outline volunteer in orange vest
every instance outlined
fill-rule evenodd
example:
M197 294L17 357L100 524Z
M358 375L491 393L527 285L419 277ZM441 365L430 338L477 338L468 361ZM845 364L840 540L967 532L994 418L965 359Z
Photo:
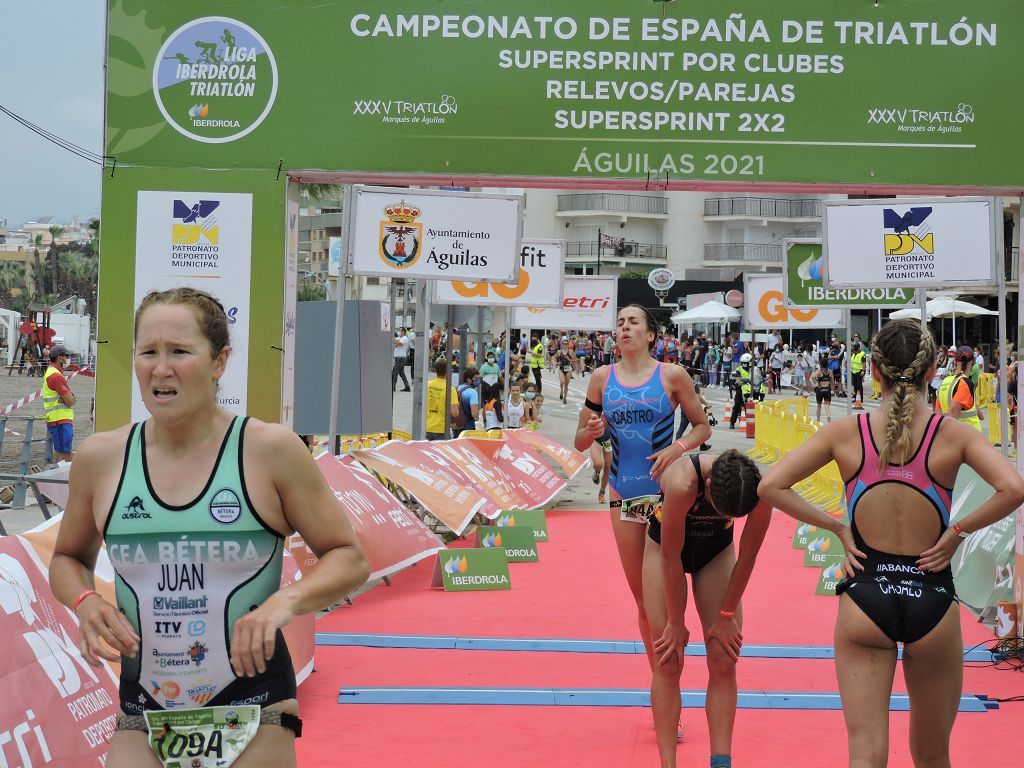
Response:
M941 383L936 401L940 412L951 416L962 422L968 423L978 431L982 431L980 420L981 414L977 406L975 388L970 376L971 370L975 364L975 355L972 347L965 345L957 348L955 355L955 368Z
M59 345L55 345L49 350L50 364L45 372L42 395L48 434L52 442L55 461L71 461L73 454L72 446L73 440L73 424L74 414L72 408L77 401L69 387L64 374L64 367L70 359L70 353Z

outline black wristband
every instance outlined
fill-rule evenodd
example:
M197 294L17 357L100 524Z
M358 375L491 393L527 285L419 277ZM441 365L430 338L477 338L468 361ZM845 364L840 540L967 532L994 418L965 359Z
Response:
M602 404L593 402L586 398L584 405L592 411L598 414L603 413L603 408Z

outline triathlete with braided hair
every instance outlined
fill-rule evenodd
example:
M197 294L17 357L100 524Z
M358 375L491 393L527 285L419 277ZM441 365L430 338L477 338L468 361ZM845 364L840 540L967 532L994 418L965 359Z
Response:
M1024 502L1024 481L977 429L931 413L923 394L935 370L935 345L930 333L912 319L886 323L873 342L872 365L883 391L882 409L831 423L782 459L769 471L759 488L761 498L796 519L836 533L845 548L844 576L835 633L835 664L848 736L850 766L883 766L887 761L890 699L899 643L903 643L903 671L910 699L910 750L915 766L950 766L949 739L961 698L963 659L961 627L950 562L964 536L1004 518ZM849 526L800 497L791 488L834 459L846 483ZM966 463L996 492L973 511L951 525L951 492L959 470Z
M580 413L574 447L583 453L607 432L612 444L609 484L612 527L622 567L637 606L640 633L653 669L652 641L644 606L642 577L647 518L660 501L662 473L687 451L706 441L712 433L706 415L696 395L692 381L681 366L658 363L651 355L657 333L657 324L648 309L632 303L620 310L617 319L617 344L622 356L621 361L595 370L589 383L585 404ZM676 407L682 407L692 427L684 440L672 442Z
M662 766L676 766L676 726L680 712L680 678L689 634L684 621L688 593L685 574L691 574L692 590L703 633L709 676L705 709L710 734L711 768L731 768L731 743L737 705L736 665L742 644L742 612L740 603L771 520L771 506L758 499L757 488L761 478L756 463L734 449L719 455L692 455L671 465L663 476L664 504L650 520L644 558L643 592L656 658L651 688L651 699ZM740 538L738 557L733 546L735 518L749 516Z

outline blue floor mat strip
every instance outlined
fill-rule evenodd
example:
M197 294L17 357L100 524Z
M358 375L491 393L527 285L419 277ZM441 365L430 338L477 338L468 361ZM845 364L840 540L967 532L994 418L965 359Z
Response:
M340 689L339 704L398 705L421 705L584 706L649 707L650 703L649 691L635 689L496 688L419 687L355 687ZM791 692L741 691L738 695L738 707L742 709L842 710L839 694L831 692ZM999 705L979 696L963 695L960 702L959 712L984 712ZM682 705L687 708L703 708L705 704L705 691L687 690L681 692ZM890 704L890 711L909 711L909 700L905 694L893 694Z
M322 646L347 646L418 649L451 649L493 651L517 651L628 654L644 654L643 645L638 641L593 640L585 639L507 638L346 633L316 633L316 644ZM747 658L834 659L833 646L749 645L743 646L741 655ZM965 662L988 662L993 659L987 649L965 649ZM690 643L686 649L686 656L706 656L706 649L703 643Z

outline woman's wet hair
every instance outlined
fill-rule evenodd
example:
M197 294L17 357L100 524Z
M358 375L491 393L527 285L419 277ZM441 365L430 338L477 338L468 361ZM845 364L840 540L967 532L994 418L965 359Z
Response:
M910 426L914 409L921 397L928 371L935 361L936 349L932 334L916 320L906 319L887 321L872 342L872 368L891 391L891 397L886 416L885 442L879 453L879 469L884 470L892 460L903 463L908 458L911 446Z
M658 324L656 319L649 309L637 303L631 303L620 309L620 313L623 309L632 308L639 309L642 313L646 321L647 331L655 334L655 339L649 342L649 349L653 350L658 333Z
M747 516L755 507L759 500L757 489L762 476L754 461L745 455L734 449L730 449L716 458L712 466L710 477L710 497L715 508L721 515L734 518Z
M187 287L180 287L162 291L152 291L143 298L135 313L134 322L133 340L137 340L139 322L145 310L156 304L180 305L190 307L195 313L201 332L211 347L211 356L215 358L229 345L228 318L223 306L216 298L206 292Z

